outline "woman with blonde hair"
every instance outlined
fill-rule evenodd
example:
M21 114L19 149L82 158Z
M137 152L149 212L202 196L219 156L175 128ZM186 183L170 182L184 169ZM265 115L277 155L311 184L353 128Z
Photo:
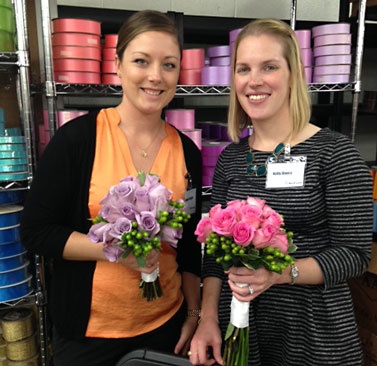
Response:
M201 321L190 346L190 361L195 365L223 364L221 347L230 317L231 296L243 302L250 302L249 319L249 366L284 366L363 365L362 354L347 280L360 275L367 269L372 239L372 185L368 168L355 147L346 137L327 128L321 129L310 123L310 105L304 71L295 34L286 23L272 19L261 19L249 23L239 34L235 44L232 65L232 84L229 112L229 134L234 142L223 151L218 160L213 180L211 204L225 206L228 201L245 199L249 196L261 199L284 217L286 231L293 231L293 242L297 247L295 264L287 267L280 275L262 268L252 270L245 267L232 267L226 274L212 256L205 255L202 273L203 291ZM248 125L252 126L252 135L240 140L240 131ZM241 288L235 284L248 285Z

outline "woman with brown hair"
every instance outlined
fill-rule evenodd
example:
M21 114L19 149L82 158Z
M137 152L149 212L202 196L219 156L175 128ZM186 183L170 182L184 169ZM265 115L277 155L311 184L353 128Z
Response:
M180 69L181 49L175 24L165 15L156 11L142 11L131 16L120 29L115 63L122 83L123 95L121 103L115 108L102 109L72 121L59 129L43 154L25 206L21 226L23 243L28 250L54 260L48 304L53 326L53 353L55 366L94 366L113 365L125 354L137 348L142 348L179 353L186 353L198 319L200 304L200 280L201 250L193 234L201 213L201 155L193 142L161 119L162 110L174 97ZM103 252L103 246L91 242L87 235L90 225L90 218L96 217L101 207L100 203L111 187L127 176L136 176L140 171L158 175L162 183L171 191L173 200L184 199L187 189L196 189L196 207L191 220L183 227L183 235L176 250L163 243L163 249L159 252L152 251L146 259L146 267L139 267L133 254L125 258L119 257L116 263L109 262ZM158 267L163 296L149 303L139 295L140 272L151 273Z

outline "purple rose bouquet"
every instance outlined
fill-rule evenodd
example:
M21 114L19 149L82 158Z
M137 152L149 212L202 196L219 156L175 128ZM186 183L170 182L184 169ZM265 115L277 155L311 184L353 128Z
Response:
M111 187L107 195L100 203L102 207L98 216L92 219L93 225L90 229L88 235L91 241L95 243L103 243L103 252L110 262L116 262L119 257L125 258L131 253L135 256L137 263L140 267L145 267L146 263L145 259L152 250L161 250L161 240L176 248L178 240L182 237L183 224L189 220L190 216L184 210L184 204L182 200L174 201L170 199L172 193L161 183L158 176L141 172L137 177L130 176L121 180L119 184ZM162 297L162 290L158 279L159 275L158 268L150 274L141 273L140 287L142 291L141 296L149 301Z
M257 269L262 266L271 271L279 273L289 265L293 264L294 260L289 254L294 252L296 248L292 241L293 232L288 232L283 228L284 224L282 217L262 200L248 196L246 201L235 200L227 203L227 207L223 209L219 204L211 208L209 216L201 219L197 226L195 233L199 242L206 244L206 254L216 257L216 262L222 265L225 271L232 266L245 266L250 269ZM249 302L241 302L232 296L230 321L225 336L225 345L223 358L225 366L248 366L249 324ZM249 285L249 292L253 294L253 289ZM240 287L245 287L245 284L236 284Z

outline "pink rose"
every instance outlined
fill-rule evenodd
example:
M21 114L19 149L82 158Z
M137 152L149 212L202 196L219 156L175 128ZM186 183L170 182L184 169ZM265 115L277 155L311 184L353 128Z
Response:
M198 236L197 239L198 242L203 243L208 236L212 230L212 228L211 219L208 217L203 217L199 222L194 233L194 234Z
M219 211L213 216L212 221L212 225L213 231L220 235L231 236L232 234L233 228L236 223L236 211L234 208L230 207Z
M214 215L218 212L222 210L221 206L222 205L218 204L214 206L210 209L209 213L209 217L212 218L213 218Z
M259 229L257 229L253 239L253 243L256 249L258 249L266 247L270 245L270 241L273 236L276 232L277 231L276 227L275 227L271 225L267 225Z
M248 246L251 242L253 238L255 233L255 230L256 229L244 222L239 222L234 225L233 234L233 236L235 243L243 247L244 247Z
M257 229L260 225L262 213L262 209L257 206L254 206L246 205L241 208L240 213L240 221L242 221L248 224L254 228Z
M282 224L283 226L283 220L281 216L274 210L270 207L271 206L266 205L265 206L262 213L264 218L264 224L262 225L269 224L278 227L280 227Z
M274 248L279 248L280 250L283 254L287 254L288 247L289 245L286 233L285 233L281 231L279 232L278 232L271 238L269 246L270 246Z
M248 197L246 201L248 202L246 203L252 206L256 206L260 208L260 209L264 209L263 208L265 204L265 200L257 199L259 198Z
M236 200L232 200L234 201L230 201L227 203L227 207L232 207L238 211L239 210L244 206L245 206L246 202L244 201Z

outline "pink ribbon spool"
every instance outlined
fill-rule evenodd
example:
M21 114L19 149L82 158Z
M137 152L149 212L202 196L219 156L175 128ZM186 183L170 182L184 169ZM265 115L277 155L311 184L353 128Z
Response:
M343 74L333 75L314 75L313 78L313 82L316 83L331 84L344 83L348 83L350 79L350 75Z
M209 59L210 66L230 66L231 64L231 57L229 56L223 56L219 57L213 57Z
M210 66L208 67L204 67L202 70L202 83L205 85L230 85L231 81L231 68L228 66Z
M331 45L327 46L315 47L313 51L314 57L325 56L330 55L351 54L351 45Z
M299 45L299 47L304 49L311 48L311 30L295 30L295 34Z
M104 47L107 48L116 48L118 39L118 35L116 34L108 34L104 35Z
M82 33L54 33L51 37L51 42L52 46L69 46L92 47L96 47L100 48L100 36Z
M341 74L347 74L349 75L351 71L351 65L329 65L325 66L315 66L314 71L314 75L322 75Z
M326 46L326 45L347 44L351 44L351 34L347 33L349 34L334 34L319 36L315 38L314 39L314 47Z
M186 69L182 70L181 68L179 76L179 84L182 85L201 85L202 83L201 73L201 69Z
M121 85L121 79L116 75L118 74L102 74L101 77L102 84L111 85Z
M88 47L68 46L54 46L52 48L53 58L56 59L66 58L83 59L88 59L101 61L101 53L100 48L94 47Z
M350 24L348 23L329 23L331 24L327 24L313 27L312 30L312 36L313 38L318 36L330 34L345 33L350 33Z
M57 18L52 21L52 27L54 33L63 32L68 32L87 33L92 34L101 35L101 23L96 21L89 20L83 19L58 18Z
M115 61L116 52L116 48L104 48L102 51L102 57L103 61Z
M346 55L335 55L316 57L315 60L315 66L332 65L338 65L342 64L351 65L352 61L352 57L351 53Z
M102 73L111 74L117 74L116 65L115 66L115 61L104 61L103 60L101 69Z
M211 58L216 57L220 57L229 56L230 54L230 50L228 45L221 45L223 46L219 46L209 47L207 50L207 56Z
M310 67L305 67L304 70L305 70L305 74L307 83L311 83L312 81L312 68Z
M223 150L224 150L229 143L230 142L203 142L202 145L202 156L214 156L218 157L222 151Z
M199 69L203 67L204 67L204 63L205 55L204 49L200 48L201 49L186 49L182 51L181 69L185 70L186 69Z
M238 28L240 29L235 29L229 32L229 42L230 44L236 40L238 34L241 32L242 28Z
M212 176L207 176L203 175L202 178L202 185L205 186L212 186Z
M302 62L304 66L305 67L311 67L312 65L312 52L311 48L308 48L304 49L300 49L301 56Z
M203 167L204 166L211 167L215 167L218 159L218 155L216 156L202 156Z
M202 147L202 130L200 129L182 129L181 132L183 133L191 139L196 145L199 149L200 151Z
M215 166L207 166L203 165L202 170L202 175L204 176L208 176L212 177L214 173L215 169Z
M54 77L56 82L60 83L83 84L100 84L101 80L100 73L84 72L62 71L60 72L54 72Z
M89 112L88 111L84 111L62 110L63 111L58 111L57 114L58 126L60 127L69 121L74 119L80 116L85 115Z
M100 62L96 60L73 59L54 59L53 62L54 71L69 71L86 72L90 72L99 73L100 71Z
M165 110L165 119L167 122L175 127L180 130L186 129L187 130L191 130L195 129L195 110L193 109L169 109Z

